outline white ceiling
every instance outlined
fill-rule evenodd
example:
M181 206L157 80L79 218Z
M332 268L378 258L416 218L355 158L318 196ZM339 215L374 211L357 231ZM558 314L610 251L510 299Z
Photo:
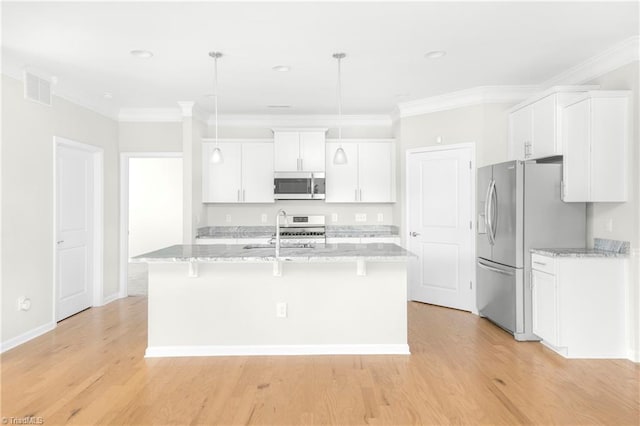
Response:
M2 38L3 70L31 65L58 77L58 90L70 93L105 110L116 111L120 108L174 108L177 101L195 101L210 111L211 99L203 96L213 91L212 62L207 53L215 49L226 54L219 62L220 112L228 114L333 114L336 110L336 61L330 56L339 50L348 53L343 62L343 101L345 114L388 114L397 103L484 85L536 85L628 38L639 34L638 2L575 2L559 3L523 2L337 3L168 3L126 3L2 3ZM154 57L146 60L132 57L129 53L133 48L154 51ZM433 50L445 50L449 53L442 59L426 60L423 53ZM291 73L271 71L274 65L291 65ZM291 110L272 110L266 105L291 104ZM103 92L113 93L112 100L104 99Z

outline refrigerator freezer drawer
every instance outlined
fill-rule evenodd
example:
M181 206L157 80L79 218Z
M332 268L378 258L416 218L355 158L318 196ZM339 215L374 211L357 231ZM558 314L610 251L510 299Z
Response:
M522 275L522 269L514 268L494 263L478 257L477 264L477 305L480 315L489 319L501 327L513 334L516 330L516 308L519 279Z

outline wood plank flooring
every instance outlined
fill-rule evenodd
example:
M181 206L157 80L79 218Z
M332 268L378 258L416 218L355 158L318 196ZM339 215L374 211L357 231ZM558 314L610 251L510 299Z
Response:
M92 308L64 321L53 331L1 355L2 375L1 416L9 417L41 416L45 424L209 424L231 425L248 424L293 425L335 424L343 425L466 424L583 424L638 425L640 421L640 367L632 362L620 360L565 360L537 343L520 343L487 321L468 313L417 303L409 303L409 340L412 356L326 356L183 358L143 359L146 342L146 297L129 297L100 308Z

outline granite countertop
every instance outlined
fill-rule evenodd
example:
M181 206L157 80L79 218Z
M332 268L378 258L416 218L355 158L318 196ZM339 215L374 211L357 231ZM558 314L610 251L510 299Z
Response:
M275 235L275 226L212 226L199 228L197 234L197 239L216 238L242 239L245 238L269 238ZM326 225L326 238L338 238L399 237L399 227L392 225Z
M548 249L530 249L531 253L533 253L553 257L573 257L577 258L596 257L619 257L623 258L628 257L628 254L599 249L573 248L567 248L563 249L555 248L550 248Z
M628 241L623 241L595 238L594 241L594 248L590 249L586 248L544 248L530 249L531 253L554 257L573 257L577 258L590 257L607 257L624 258L629 256L630 244Z
M280 248L280 258L276 259L274 247L265 247L245 249L243 245L175 245L135 257L131 260L143 263L202 262L271 262L277 260L299 262L345 262L362 260L367 261L396 262L404 262L415 256L410 252L395 244L371 243L373 244L319 244L312 248Z

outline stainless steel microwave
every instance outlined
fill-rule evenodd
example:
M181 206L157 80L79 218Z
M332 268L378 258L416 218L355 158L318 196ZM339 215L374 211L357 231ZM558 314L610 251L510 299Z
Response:
M276 172L274 175L274 195L275 199L284 200L314 199L325 199L325 172Z

